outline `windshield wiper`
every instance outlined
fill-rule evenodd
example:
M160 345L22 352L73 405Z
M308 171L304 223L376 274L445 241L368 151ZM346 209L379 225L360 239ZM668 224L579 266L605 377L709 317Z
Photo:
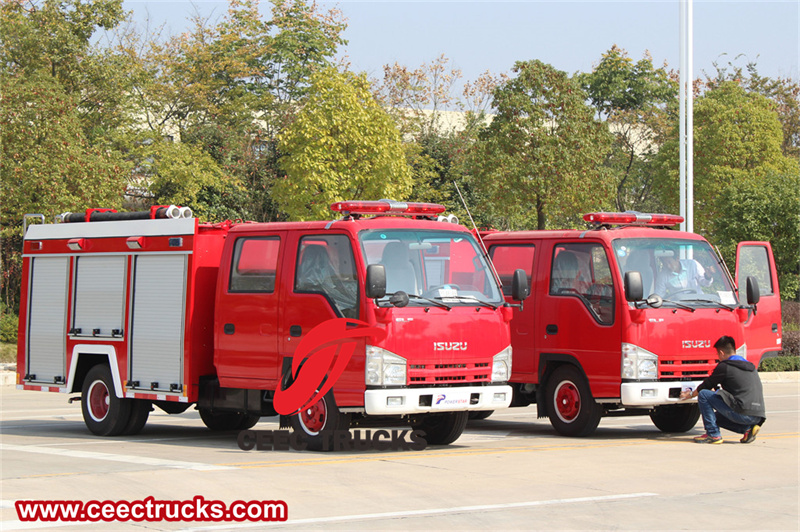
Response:
M661 300L665 303L671 303L675 305L680 308L687 310L693 313L697 310L696 309L687 305L674 301L666 299Z
M462 301L474 302L486 307L496 310L499 307L486 301L484 301L473 296L469 296L455 295L456 296L440 297L436 297L435 300L456 299Z
M727 309L732 312L736 310L736 307L734 307L721 303L721 302L708 299L684 299L683 301L699 302L710 303L721 306L722 307Z
M452 307L444 303L415 294L408 294L408 297L412 299L422 300L430 303L438 307L443 308L450 311ZM441 298L436 298L439 299Z

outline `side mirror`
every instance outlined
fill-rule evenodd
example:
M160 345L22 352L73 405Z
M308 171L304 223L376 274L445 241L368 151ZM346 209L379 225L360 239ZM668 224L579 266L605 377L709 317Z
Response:
M746 280L746 291L747 303L750 305L755 305L759 302L760 298L760 292L758 283L756 278L752 276L748 276Z
M366 280L366 287L365 292L367 297L373 299L383 298L386 294L386 275L385 266L383 265L374 264L367 267Z
M530 294L529 286L528 285L526 272L522 269L518 269L514 271L512 279L512 299L519 301L524 301Z
M629 271L625 273L624 280L624 288L626 300L632 302L640 301L644 299L643 290L643 283L641 273L637 271Z

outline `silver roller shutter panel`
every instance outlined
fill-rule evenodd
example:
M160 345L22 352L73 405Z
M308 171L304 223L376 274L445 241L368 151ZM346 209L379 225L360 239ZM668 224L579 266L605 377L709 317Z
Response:
M122 331L126 276L125 271L127 256L86 256L77 258L76 265L75 314L72 327L80 328L82 336L91 336L94 329L99 329L98 336L110 337L114 329Z
M65 377L66 361L66 330L67 298L69 267L69 257L37 257L32 259L32 272L29 310L28 349L28 374L35 375L35 381L53 383L55 377Z
M183 384L182 371L187 255L140 255L136 257L131 338L131 381L139 381L139 388L150 388L153 382L159 383L153 390L170 391L170 384Z

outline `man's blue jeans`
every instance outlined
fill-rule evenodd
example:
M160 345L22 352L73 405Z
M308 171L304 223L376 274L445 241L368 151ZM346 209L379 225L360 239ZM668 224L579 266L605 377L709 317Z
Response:
M760 417L741 414L735 411L725 403L722 397L713 391L709 390L701 390L698 395L698 404L701 414L706 434L711 437L720 437L720 427L724 428L733 432L743 434L753 426L761 421Z

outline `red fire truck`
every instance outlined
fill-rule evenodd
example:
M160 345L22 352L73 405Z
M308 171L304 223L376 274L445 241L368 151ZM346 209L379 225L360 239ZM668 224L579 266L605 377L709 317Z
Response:
M696 387L713 369L717 361L714 343L722 334L734 337L739 353L755 364L781 350L781 310L775 263L769 242L743 242L738 246L735 282L719 256L701 235L668 229L684 220L677 215L626 213L590 213L583 218L592 225L588 230L485 232L482 237L501 280L519 268L525 269L533 293L522 309L514 310L511 335L514 354L511 382L514 392L513 407L536 403L539 417L548 416L554 428L563 435L586 436L594 431L603 415L647 414L662 432L685 432L694 427L700 414L696 403L678 402L682 387ZM486 417L486 413L475 413L472 417Z
M119 213L90 209L86 213L61 215L61 223L31 224L25 228L17 384L20 389L79 394L86 426L97 435L135 434L143 428L153 404L170 414L181 413L194 404L210 430L250 429L261 416L275 415L273 397L292 383L292 357L301 339L319 324L338 318L357 320L387 332L378 343L364 337L331 392L287 420L314 447L333 431L365 424L409 424L425 431L428 444L449 444L461 435L469 412L508 407L511 399L510 377L511 355L509 324L513 311L505 302L495 275L472 234L462 226L437 220L444 207L432 204L379 201L339 202L331 207L343 216L333 221L270 223L199 223L186 208L156 207L145 213ZM518 272L515 292L521 299L527 294L522 272Z

